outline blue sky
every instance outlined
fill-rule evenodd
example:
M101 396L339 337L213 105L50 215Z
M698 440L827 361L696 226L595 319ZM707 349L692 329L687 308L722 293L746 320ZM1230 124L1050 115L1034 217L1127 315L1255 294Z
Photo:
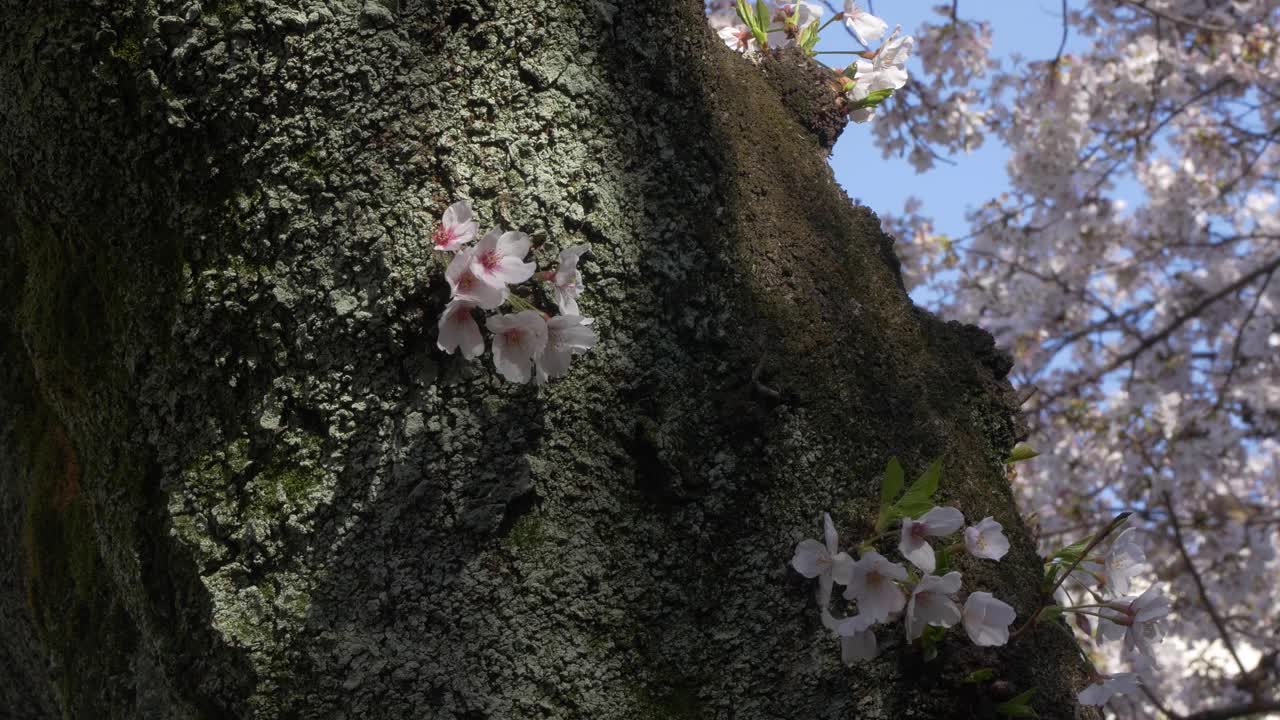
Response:
M905 199L912 194L924 200L923 214L934 217L936 230L956 238L968 233L965 212L1007 188L1005 169L1009 151L990 137L982 148L970 154L950 157L957 165L937 164L934 170L918 176L905 157L882 158L873 141L870 124L850 124L836 145L831 161L838 181L851 196L879 213L900 213ZM992 23L994 57L1003 60L1016 53L1033 60L1053 58L1061 38L1061 3L1057 0L961 0L958 13L962 19L985 19ZM904 32L913 32L925 21L936 22L939 17L933 10L941 0L873 0L874 12L891 25L902 25ZM821 49L854 49L857 44L834 24L825 30ZM908 67L915 78L923 73L918 58L912 58ZM1072 36L1068 49L1085 47L1087 39ZM838 65L838 56L824 56L824 60Z

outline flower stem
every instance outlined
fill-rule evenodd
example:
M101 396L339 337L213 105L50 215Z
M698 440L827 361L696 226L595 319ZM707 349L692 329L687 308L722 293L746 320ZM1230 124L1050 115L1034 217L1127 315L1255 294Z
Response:
M844 16L844 13L836 13L833 17L824 23L819 27L817 32L819 33L831 24L839 20L842 20Z
M1088 555L1090 551L1100 543L1125 521L1132 513L1127 511L1119 514L1100 532L1093 538L1070 566L1059 577L1052 588L1045 594L1049 598L1053 598L1055 592ZM1013 641L1035 623L1045 606L1043 598L1038 608L1027 621L1010 635L1009 642Z

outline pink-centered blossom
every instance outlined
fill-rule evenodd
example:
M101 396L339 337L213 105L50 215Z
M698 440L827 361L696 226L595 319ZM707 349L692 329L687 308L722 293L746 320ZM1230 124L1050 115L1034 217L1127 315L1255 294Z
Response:
M805 578L820 578L820 597L830 598L832 582L848 583L852 567L852 558L846 553L838 550L838 534L828 513L823 514L824 542L806 539L797 544L791 564Z
M999 561L1008 551L1010 546L1008 540L1003 533L1001 524L989 516L977 524L966 528L964 533L967 552L974 557Z
M441 251L456 251L474 238L478 230L478 224L472 220L472 211L467 201L459 201L448 207L444 213L440 224L432 235L432 242L434 249Z
M888 27L887 23L882 19L859 7L859 3L854 0L845 0L844 7L844 21L850 30L861 44L869 48L871 44L879 40L884 34Z
M723 27L718 31L718 36L730 48L736 51L745 53L757 50L758 46L751 30L746 25L736 24Z
M590 250L590 245L585 243L572 246L561 251L559 255L559 265L551 277L553 285L553 299L563 315L575 315L579 314L577 299L584 287L581 274L577 267L579 259L582 255Z
M957 531L963 526L964 520L962 513L957 509L950 507L935 507L916 520L903 518L899 549L903 556L925 573L932 573L936 567L936 560L934 551L925 538L947 536Z
M874 622L887 621L891 615L901 612L906 602L906 596L896 582L906 581L907 571L901 564L893 563L875 551L867 551L858 560L852 563L850 575L844 595L847 599L856 600L860 615Z
M507 285L521 283L533 276L536 264L522 260L530 250L530 241L528 235L516 231L503 232L497 228L488 232L474 248L471 264L471 271L485 283L497 288L503 288Z
M905 623L908 641L912 641L920 637L927 625L943 627L951 627L961 620L961 610L950 596L958 592L961 586L961 573L953 571L941 577L926 574L914 588L907 606Z
M966 632L974 644L981 646L999 646L1007 643L1009 635L1008 629L1016 617L1016 613L1011 606L996 598L991 593L978 591L970 594L966 600L963 611L963 622Z
M495 309L505 301L507 292L504 288L494 287L480 279L473 271L473 259L475 248L468 248L459 252L454 256L446 270L446 279L450 285L452 298L465 301L483 309Z
M590 318L583 318L577 315L561 315L549 319L546 324L547 330L546 344L543 350L535 356L536 373L535 381L538 385L567 374L573 355L585 353L597 343L596 335L589 326Z
M545 348L548 333L546 321L541 313L535 310L525 310L518 313L490 316L485 324L493 335L494 366L502 376L511 382L526 383L532 376L534 357Z
M1137 598L1127 597L1110 602L1102 612L1105 617L1098 622L1098 636L1104 640L1114 640L1122 637L1124 651L1128 654L1135 654L1154 659L1151 643L1162 641L1163 629L1159 622L1171 612L1170 602L1158 586L1153 585Z
M451 354L457 350L468 360L473 359L484 352L484 341L473 315L474 304L466 300L456 299L449 303L439 320L437 345L443 351Z

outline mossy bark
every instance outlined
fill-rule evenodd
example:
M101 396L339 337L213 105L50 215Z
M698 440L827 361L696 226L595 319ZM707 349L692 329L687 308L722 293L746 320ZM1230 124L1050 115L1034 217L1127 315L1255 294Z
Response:
M763 73L709 35L695 0L613 4L591 0L0 1L0 504L1 703L33 717L208 718L820 718L979 717L991 714L991 692L959 681L984 666L1018 690L1036 687L1041 717L1071 717L1082 672L1066 633L1050 627L1005 650L976 650L954 630L930 664L886 628L879 660L845 669L815 610L811 589L785 563L826 509L851 536L875 521L878 472L892 454L917 471L936 454L947 457L942 496L974 519L992 514L1009 529L1014 548L1004 563L964 563L967 582L1005 597L1024 615L1036 604L1037 558L1015 511L1001 460L1018 435L1003 358L981 330L942 322L911 306L874 214L850 203L833 182L821 148L835 137L829 108L795 114L828 96L783 77L794 58ZM469 364L435 350L435 321L447 298L442 259L426 246L432 220L456 198L472 200L483 223L530 232L543 268L569 243L591 242L583 303L602 341L564 380L540 389L503 383L486 363Z

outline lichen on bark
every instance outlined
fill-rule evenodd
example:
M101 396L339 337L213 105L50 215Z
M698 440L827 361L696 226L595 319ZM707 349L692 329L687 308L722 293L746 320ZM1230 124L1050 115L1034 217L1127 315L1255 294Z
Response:
M93 595L119 611L102 629L120 653L89 660L62 686L36 674L0 684L0 700L39 688L66 709L105 701L119 717L968 717L988 701L960 679L977 663L1040 693L1042 717L1070 717L1080 670L1068 641L1049 631L1006 651L974 650L952 635L929 665L888 630L877 662L846 669L786 558L827 509L852 533L875 520L876 477L890 454L917 468L939 453L948 458L945 498L976 519L990 514L1009 528L1014 550L1003 564L965 567L967 578L1030 611L1038 563L1014 507L1000 461L1019 433L1001 356L982 331L943 322L911 306L876 218L836 188L818 139L779 98L778 85L708 34L697 2L630 3L604 14L595 0L291 3L261 0L43 5L0 0L0 188L0 258L37 271L3 276L0 310L19 372L6 375L5 397L41 402L75 451L97 559ZM442 259L426 245L432 217L465 196L485 223L529 232L543 268L568 244L591 242L583 304L602 340L565 380L541 389L506 385L484 364L471 365L434 349L434 323L447 298ZM112 304L108 322L93 323L72 279L88 277ZM0 433L2 467L30 465L32 453L8 429ZM4 651L38 664L67 650L14 639ZM5 503L40 508L38 495L5 476ZM88 352L64 356L63 336L84 337ZM45 634L54 625L33 609L24 621ZM60 304L21 309L39 291ZM101 698L105 686L128 688L123 697Z

